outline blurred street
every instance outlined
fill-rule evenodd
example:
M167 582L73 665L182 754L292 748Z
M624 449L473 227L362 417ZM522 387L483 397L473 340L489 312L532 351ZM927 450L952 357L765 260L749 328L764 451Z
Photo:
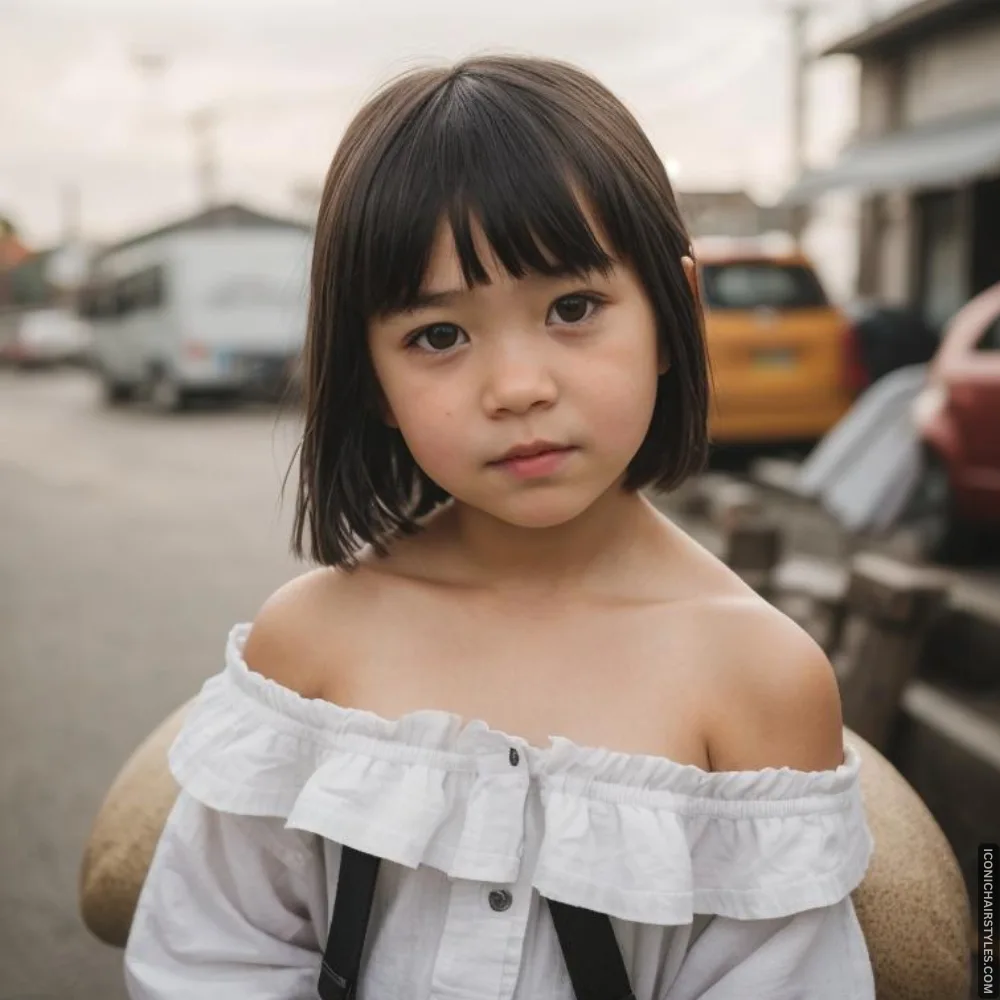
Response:
M297 570L286 550L293 491L280 511L277 498L294 441L293 419L279 417L275 409L203 410L169 419L138 409L118 411L100 406L96 382L78 373L20 376L0 372L0 763L0 1000L123 999L119 953L101 945L84 930L76 913L76 879L82 845L103 793L130 752L169 711L196 692L202 680L220 667L229 624L250 618L268 593Z

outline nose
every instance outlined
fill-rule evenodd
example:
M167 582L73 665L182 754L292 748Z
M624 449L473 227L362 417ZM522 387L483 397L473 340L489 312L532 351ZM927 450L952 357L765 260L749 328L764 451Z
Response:
M557 383L545 352L528 342L528 338L518 338L497 347L490 353L484 391L484 407L491 416L510 414L524 414L536 408L549 408L558 398Z

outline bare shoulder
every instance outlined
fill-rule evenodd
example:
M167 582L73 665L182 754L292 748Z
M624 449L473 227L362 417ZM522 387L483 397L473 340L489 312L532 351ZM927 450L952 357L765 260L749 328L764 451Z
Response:
M366 603L365 589L371 585L361 571L348 572L329 568L320 568L305 573L282 586L265 601L255 617L244 647L244 660L250 669L306 697L322 697L331 687L331 672L354 660L354 650L359 638L359 617Z
M704 602L697 615L700 635L707 637L700 646L706 662L704 676L713 688L706 725L709 756L714 770L757 770L768 767L787 767L808 772L837 768L843 761L841 702L835 674L824 652L807 633L792 620L760 598L752 595Z
M384 621L399 621L400 594L416 582L422 581L441 559L435 519L429 519L420 533L393 539L386 552L379 556L368 546L359 554L357 566L351 570L322 567L305 573L282 586L266 600L255 617L244 648L244 659L250 669L306 697L340 702L345 689L352 690L357 670L372 663L384 635Z

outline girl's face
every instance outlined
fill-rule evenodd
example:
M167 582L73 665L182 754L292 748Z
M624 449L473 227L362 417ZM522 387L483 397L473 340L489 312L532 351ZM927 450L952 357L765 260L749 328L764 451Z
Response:
M450 227L441 225L416 308L372 320L368 332L371 357L384 396L385 420L398 428L419 467L456 500L518 527L553 527L575 518L620 481L647 434L655 402L658 377L666 368L659 356L654 312L641 284L629 267L619 263L606 275L552 277L535 274L513 279L495 259L481 230L474 230L476 250L489 275L489 283L466 288ZM511 449L537 450L547 445L560 450L504 462Z

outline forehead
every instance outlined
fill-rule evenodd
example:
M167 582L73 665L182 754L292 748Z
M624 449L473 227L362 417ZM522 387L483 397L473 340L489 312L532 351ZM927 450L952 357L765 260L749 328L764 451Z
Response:
M474 287L474 283L468 280L453 228L447 218L442 217L437 226L430 247L426 267L420 284L421 292L448 291ZM475 219L471 219L469 229L472 250L485 272L483 283L492 284L507 275L502 262L489 241L481 223Z

